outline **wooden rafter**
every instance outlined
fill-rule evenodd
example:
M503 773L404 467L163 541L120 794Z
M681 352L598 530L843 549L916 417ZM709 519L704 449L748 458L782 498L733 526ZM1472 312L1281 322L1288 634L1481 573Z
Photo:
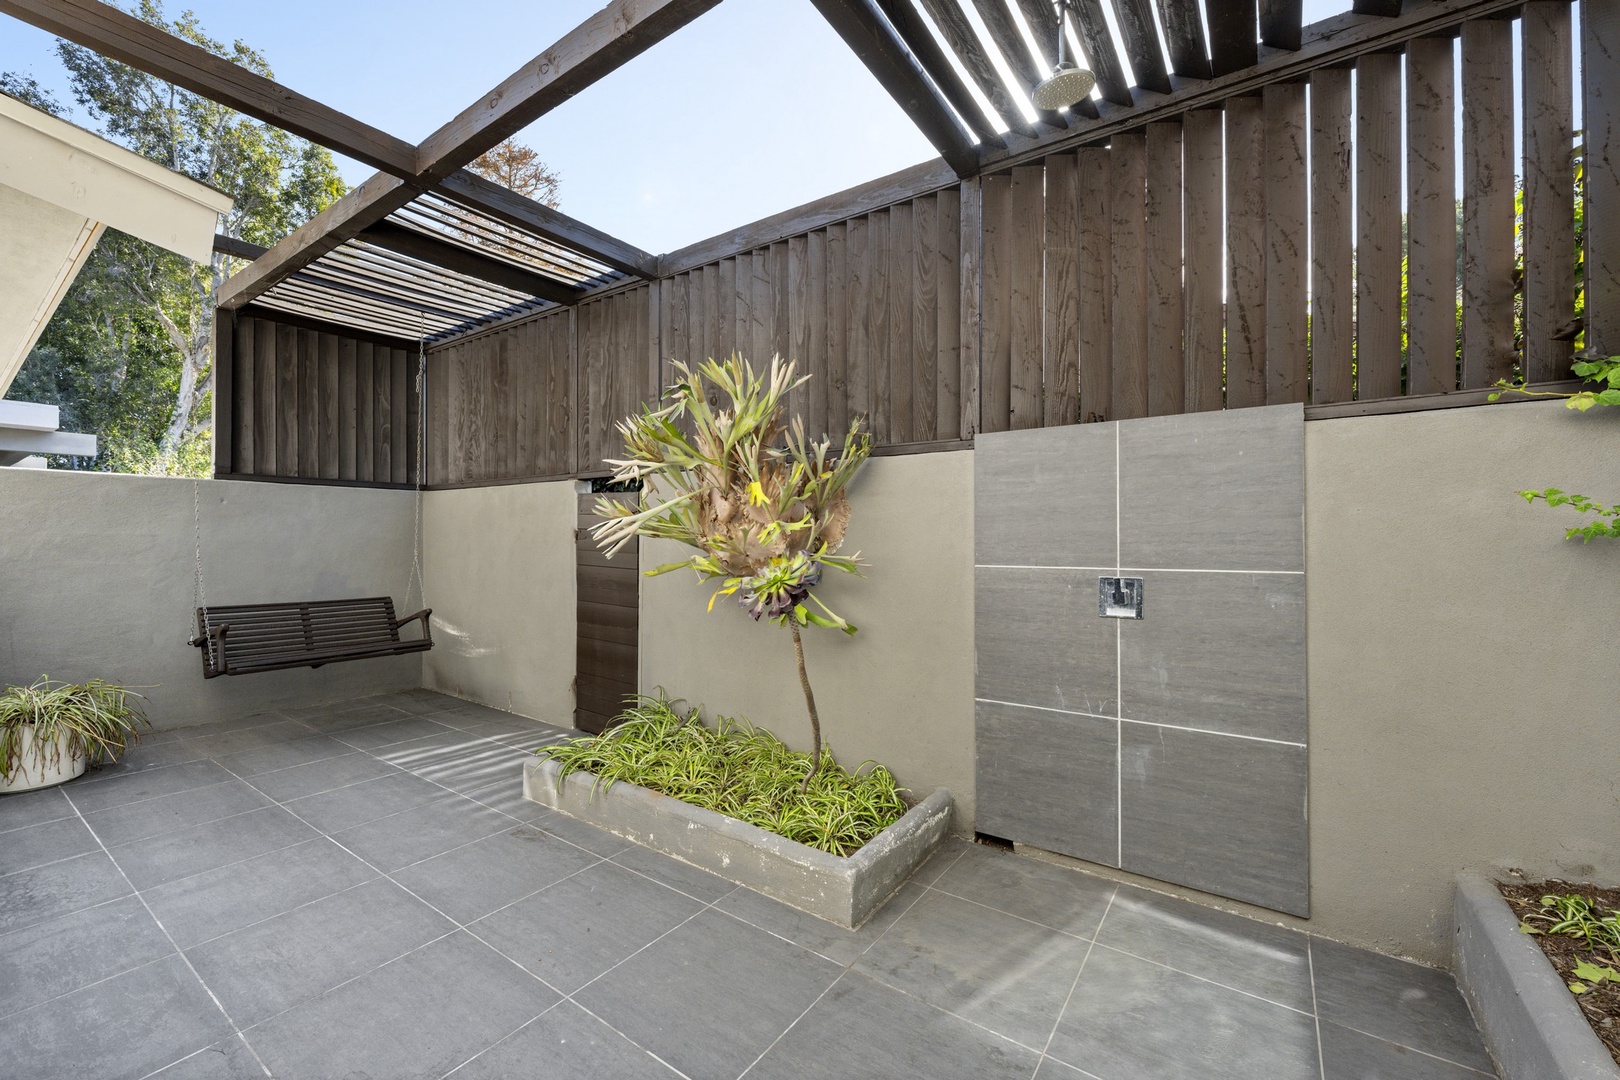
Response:
M1270 47L1292 51L1300 48L1302 41L1303 0L1259 0L1259 28L1262 43Z
M973 175L977 168L977 149L936 87L872 0L812 0L813 4L946 161L964 178Z
M986 114L956 71L910 0L877 0L879 8L889 20L905 45L932 79L946 99L972 130L981 142L999 145L1002 141L992 119Z
M1193 110L1216 107L1228 98L1257 91L1268 84L1299 79L1316 69L1350 61L1359 56L1399 47L1412 38L1447 32L1467 21L1515 9L1523 0L1431 0L1410 6L1394 18L1344 13L1304 27L1299 51L1275 51L1255 65L1207 80L1173 80L1171 93L1133 108L1112 110L1099 121L1077 123L1075 130L1034 140L1009 136L1007 151L987 150L981 154L982 167L1000 170L1076 146L1092 144L1156 120L1167 119Z
M1101 6L1101 0L1076 0L1072 9L1076 17L1076 29L1086 52L1103 99L1117 105L1130 107L1134 101L1114 40Z
M1031 98L1034 86L1047 74L1037 70L1028 49L1012 19L1004 0L973 0L992 42L1003 57L1012 73L1018 91L1026 98ZM1048 125L1061 129L1068 126L1062 114L1054 111L1036 109L1037 116Z
M1113 0L1117 19L1124 42L1126 54L1139 87L1159 93L1169 93L1171 89L1150 6L1149 0Z
M1036 131L1026 120L1019 106L1009 94L999 74L970 24L963 15L955 0L921 0L923 8L991 104L1008 130L1033 138Z
M420 231L385 220L367 229L357 239L442 268L529 295L559 303L575 303L582 294L582 290L450 241L437 238Z
M0 11L108 57L398 177L412 177L416 171L415 146L250 71L99 0L0 0Z
M431 181L447 176L716 6L721 0L613 0L428 137L417 149L418 180Z
M1058 37L1062 30L1056 7L1048 0L1019 0L1019 5L1032 31L1043 62L1049 67L1055 66ZM1086 117L1094 117L1098 114L1095 105L1089 96L1071 107L1075 114Z
M465 170L460 170L441 181L435 190L452 200L516 228L569 248L625 273L647 279L657 277L657 260L655 256L536 201Z
M1212 73L1198 0L1157 0L1173 72L1183 78L1209 79ZM1298 47L1297 34L1294 48Z
M287 236L261 258L223 283L220 295L221 307L238 308L331 250L377 224L425 190L431 190L489 148L714 6L720 0L614 0L502 83L416 148L417 174L408 180L379 175L349 192L321 214ZM608 262L621 262L622 250ZM602 253L586 250L593 258Z
M1256 0L1206 0L1206 13L1209 30L1212 72L1214 76L1230 75L1255 65L1258 59Z

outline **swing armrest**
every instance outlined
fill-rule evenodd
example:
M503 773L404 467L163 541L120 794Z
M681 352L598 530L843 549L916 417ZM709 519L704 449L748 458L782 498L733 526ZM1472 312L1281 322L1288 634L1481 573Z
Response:
M214 654L218 661L214 674L229 674L229 666L226 656L226 637L231 625L227 623L216 626L210 626L207 630L206 635L199 635L191 640L191 644L196 647L205 648L207 638L214 638L217 642ZM205 656L205 669L207 664Z
M420 621L423 629L423 639L431 644L431 627L429 618L432 612L432 608L427 608L410 615L394 621L394 627L396 631L414 621Z

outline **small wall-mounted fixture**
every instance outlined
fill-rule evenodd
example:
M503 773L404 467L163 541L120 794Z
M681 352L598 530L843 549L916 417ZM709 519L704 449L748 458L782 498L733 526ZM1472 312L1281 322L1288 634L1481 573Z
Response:
M1099 577L1099 618L1143 619L1143 579L1138 577Z

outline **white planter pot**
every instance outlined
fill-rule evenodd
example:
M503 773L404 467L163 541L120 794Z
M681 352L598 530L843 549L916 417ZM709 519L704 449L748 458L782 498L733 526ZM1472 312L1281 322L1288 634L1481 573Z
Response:
M21 764L9 779L0 778L0 795L53 786L82 775L87 769L87 759L82 752L76 755L70 754L66 748L65 738L59 738L55 746L48 743L36 748L32 726L25 726L20 731L18 760Z

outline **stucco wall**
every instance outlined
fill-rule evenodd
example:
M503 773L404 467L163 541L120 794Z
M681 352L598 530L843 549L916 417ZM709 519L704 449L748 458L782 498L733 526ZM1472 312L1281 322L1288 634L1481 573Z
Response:
M233 718L259 711L420 686L420 656L384 659L204 681L198 651L186 643L193 632L194 518L191 480L46 470L0 469L0 682L29 682L44 674L74 682L99 677L142 689L154 726L160 729ZM401 605L411 562L412 496L406 492L244 482L202 481L200 503L206 598L218 604L390 595Z
M842 763L853 767L866 759L881 761L920 797L943 785L958 799L958 829L971 822L973 813L973 479L971 451L873 459L850 490L854 513L843 553L859 551L869 566L861 579L830 572L818 593L831 607L860 628L854 637L815 627L804 633L806 661L826 737ZM643 579L639 649L643 693L659 686L704 708L704 715L743 715L802 749L809 749L808 725L787 629L753 622L727 597L704 614L713 586L699 585L688 571ZM640 557L644 568L679 560L685 550L672 542L647 542Z
M577 510L572 481L427 492L424 502L424 543L429 602L433 605L437 647L424 657L424 686L564 727L572 727L576 638L574 526Z
M1571 412L1555 401L1307 423L1307 580L1313 924L1328 934L1440 963L1449 955L1453 878L1458 871L1519 867L1532 874L1620 881L1620 786L1616 780L1620 674L1612 649L1620 638L1620 543L1565 541L1562 530L1580 515L1522 502L1513 491L1554 486L1620 502L1620 414Z

